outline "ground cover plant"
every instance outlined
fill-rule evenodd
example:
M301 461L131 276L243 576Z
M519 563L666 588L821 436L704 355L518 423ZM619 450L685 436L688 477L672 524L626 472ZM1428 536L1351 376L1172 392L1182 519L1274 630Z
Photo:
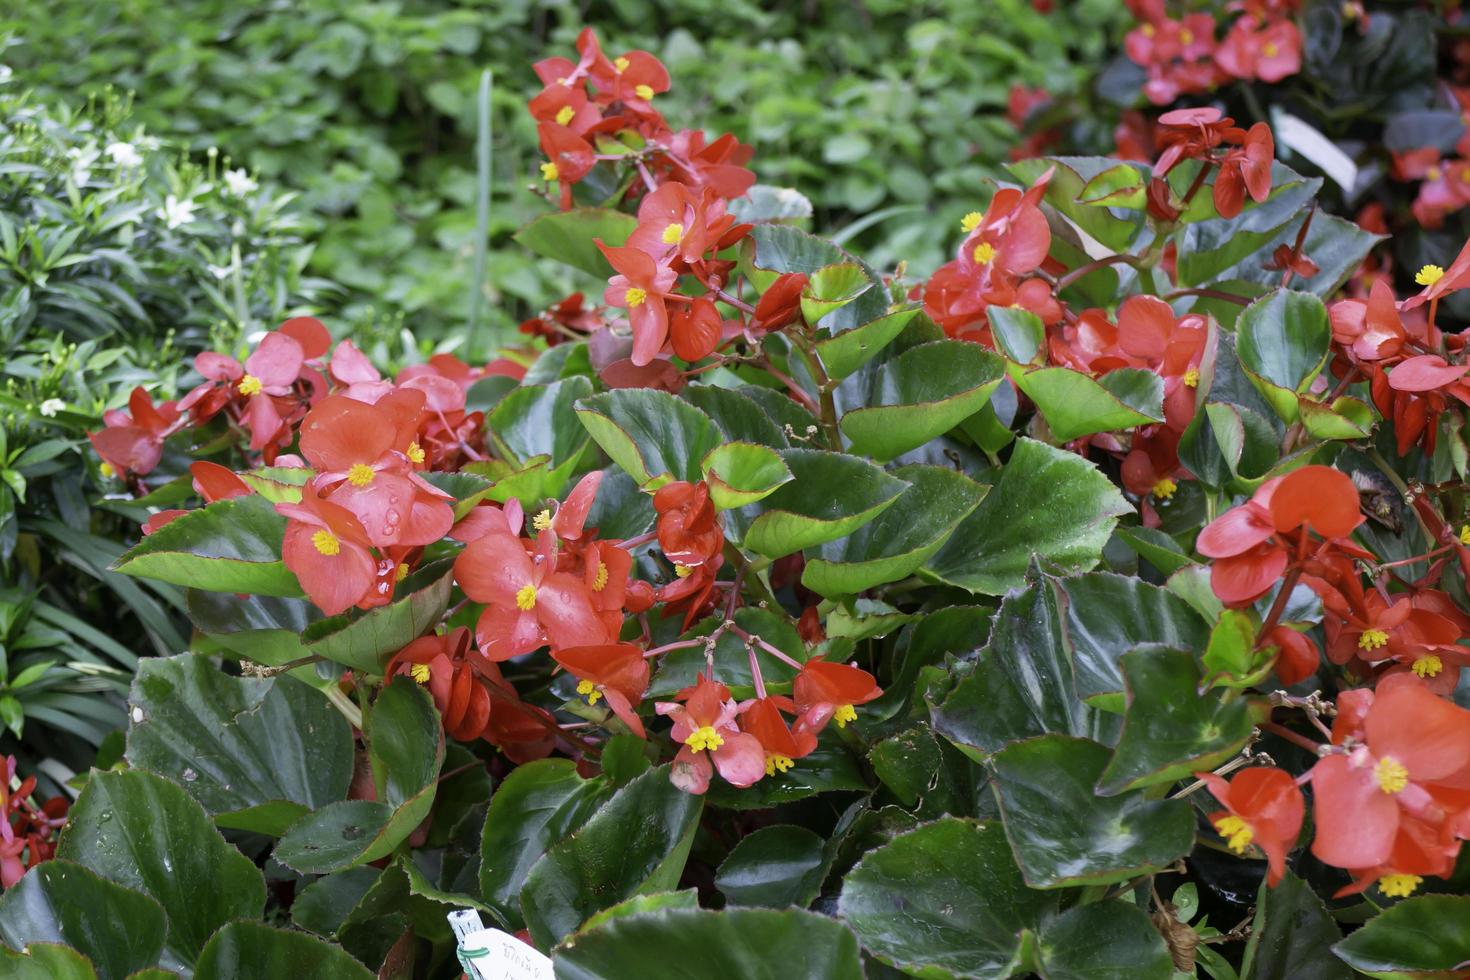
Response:
M528 109L538 138L545 209L516 238L592 278L522 326L529 346L482 364L442 355L390 375L318 318L293 316L252 344L198 355L195 386L174 402L139 389L90 436L95 451L150 516L117 572L186 589L191 650L138 665L123 756L93 770L66 817L20 791L8 797L0 955L15 976L456 976L462 969L444 914L468 907L551 956L561 977L710 976L1139 977L1460 976L1470 958L1462 842L1470 833L1470 709L1462 704L1470 543L1464 341L1440 329L1441 306L1470 284L1470 248L1419 269L1412 292L1377 277L1362 297L1342 291L1382 238L1317 207L1322 182L1276 162L1273 129L1200 106L1159 116L1156 159L1031 157L947 231L953 258L925 277L888 272L785 222L782 189L757 183L756 148L660 110L674 79L648 51L605 50L586 32L572 51L540 61Z

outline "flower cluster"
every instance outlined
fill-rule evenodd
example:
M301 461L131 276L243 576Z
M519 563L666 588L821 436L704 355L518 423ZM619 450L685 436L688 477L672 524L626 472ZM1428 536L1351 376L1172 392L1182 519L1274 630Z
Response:
M1124 39L1128 58L1148 72L1143 91L1154 105L1167 105L1182 95L1205 93L1231 80L1278 82L1301 71L1302 36L1293 18L1296 0L1248 0L1235 6L1241 11L1218 39L1217 34L1221 26L1209 12L1192 12L1177 20L1168 16L1164 0L1127 0L1128 8L1140 22Z
M37 806L33 798L37 782L33 775L16 782L16 758L12 755L6 756L0 771L0 889L10 888L31 868L54 856L58 834L66 822L69 802L65 797L54 797Z

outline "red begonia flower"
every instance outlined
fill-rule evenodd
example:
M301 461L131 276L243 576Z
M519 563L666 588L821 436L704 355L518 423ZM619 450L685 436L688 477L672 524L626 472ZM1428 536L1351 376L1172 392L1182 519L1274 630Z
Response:
M1246 769L1228 781L1212 773L1196 773L1226 810L1209 815L1212 825L1236 854L1242 854L1252 844L1260 848L1268 860L1268 884L1274 888L1284 874L1286 856L1296 841L1303 821L1305 809L1302 793L1291 776L1280 769L1260 767Z

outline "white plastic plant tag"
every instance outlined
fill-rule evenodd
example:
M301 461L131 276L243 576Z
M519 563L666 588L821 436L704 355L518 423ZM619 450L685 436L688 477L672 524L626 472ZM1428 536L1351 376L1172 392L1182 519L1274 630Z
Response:
M1308 123L1290 114L1273 107L1272 120L1277 142L1297 152L1317 166L1350 196L1358 183L1358 166L1337 145Z
M484 928L478 914L471 910L458 910L449 914L448 918L459 945L460 958L472 980L555 980L551 959L507 933L493 928Z

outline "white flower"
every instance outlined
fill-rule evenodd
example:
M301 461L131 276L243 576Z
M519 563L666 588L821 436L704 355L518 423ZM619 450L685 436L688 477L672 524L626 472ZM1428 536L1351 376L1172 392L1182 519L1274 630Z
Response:
M131 143L117 141L107 145L106 152L111 158L114 164L123 168L131 168L139 166L143 161L143 157Z
M232 268L227 265L219 265L209 264L208 268L211 274L218 280L223 280L231 274Z
M13 75L13 70L9 65L0 64L0 84L9 81Z
M89 142L86 146L69 148L67 153L72 162L71 181L79 187L86 184L90 177L92 167L100 157L100 153L95 144Z
M258 185L256 181L250 177L245 169L224 170L223 177L229 191L233 196L242 197L254 191Z
M66 409L66 402L58 398L53 398L43 401L38 408L42 416L50 418L55 417L58 412Z
M173 229L193 221L196 204L190 199L179 200L175 195L169 194L166 199L163 209L158 214L165 220L168 228Z

